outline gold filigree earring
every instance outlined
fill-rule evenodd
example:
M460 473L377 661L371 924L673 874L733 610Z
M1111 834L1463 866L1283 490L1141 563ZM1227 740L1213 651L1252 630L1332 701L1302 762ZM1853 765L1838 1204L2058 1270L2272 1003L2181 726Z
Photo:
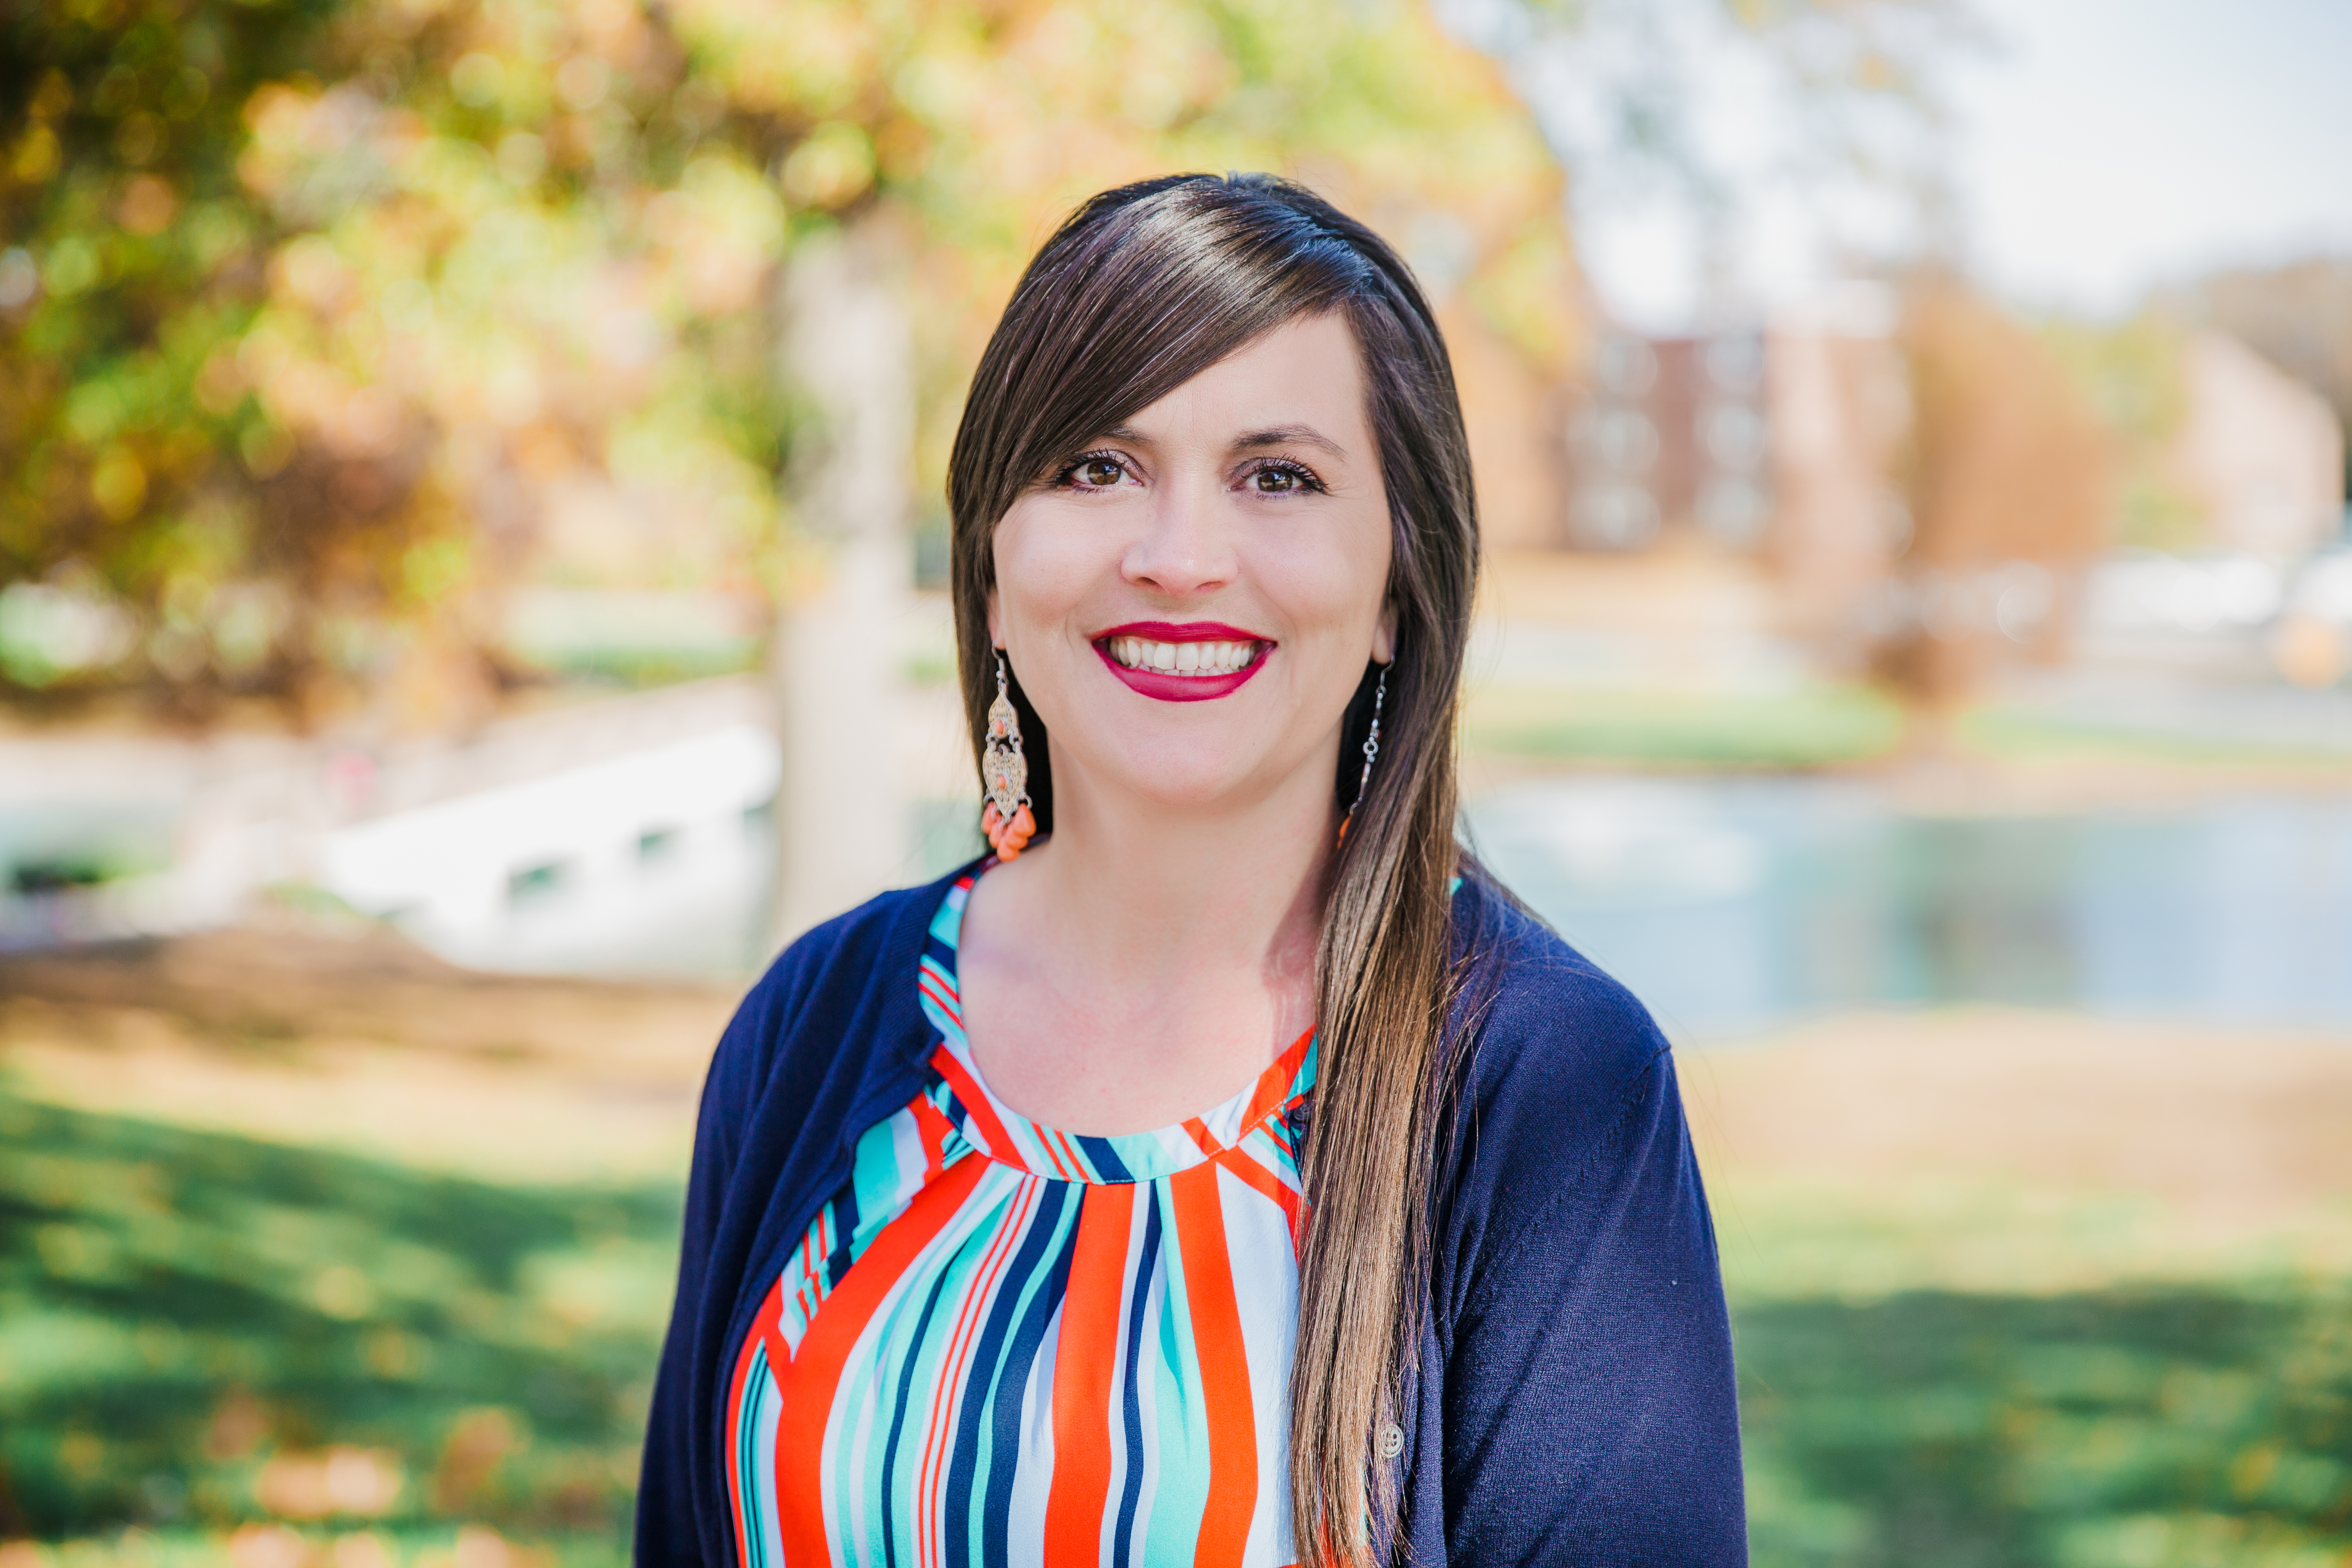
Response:
M1026 786L1028 773L1016 708L1010 701L1004 657L1001 649L996 652L997 694L989 710L982 765L985 799L982 818L982 828L999 860L1015 859L1036 832Z

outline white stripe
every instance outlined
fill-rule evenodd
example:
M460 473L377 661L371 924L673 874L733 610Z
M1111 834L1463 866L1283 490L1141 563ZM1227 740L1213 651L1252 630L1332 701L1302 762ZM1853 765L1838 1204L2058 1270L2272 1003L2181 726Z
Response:
M1243 1118L1257 1090L1257 1081L1254 1079L1248 1086L1199 1118L1222 1145L1230 1146L1239 1139L1243 1126Z
M856 1500L851 1510L850 1529L856 1562L872 1561L876 1543L870 1542L868 1531L874 1521L868 1519L864 1501L867 1494L867 1464L873 1456L873 1430L880 1412L877 1395L881 1380L865 1378L862 1396L857 1402L852 1436L854 1460L845 1483L845 1500Z
M1030 1370L1023 1395L1020 1446L1010 1503L1008 1527L1008 1562L1022 1568L1042 1568L1045 1559L1045 1533L1055 1453L1053 1425L1054 1376L1064 1307L1056 1305ZM1005 1463L1005 1456L993 1456L994 1462Z
M1295 1349L1298 1307L1298 1283L1286 1218L1280 1206L1220 1165L1217 1177L1226 1255L1232 1262L1235 1301L1245 1352L1255 1427L1259 1489L1244 1559L1244 1568L1271 1568L1295 1561L1286 1482L1288 1447L1288 1375Z

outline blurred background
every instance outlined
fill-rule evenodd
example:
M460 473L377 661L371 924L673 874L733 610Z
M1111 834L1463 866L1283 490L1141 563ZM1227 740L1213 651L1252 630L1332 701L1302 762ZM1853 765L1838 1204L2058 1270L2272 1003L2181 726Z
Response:
M2352 380L2352 12L2309 0L26 0L0 15L0 1563L491 1568L620 1562L701 1068L736 992L812 921L971 854L977 798L952 682L941 477L968 372L1021 266L1064 211L1096 188L1168 170L1277 169L1308 182L1395 239L1440 303L1473 428L1488 549L1465 727L1465 833L1514 887L1651 1005L1678 1046L1738 1335L1757 1563L1952 1568L2336 1564L2352 1559L2352 574L2344 510Z

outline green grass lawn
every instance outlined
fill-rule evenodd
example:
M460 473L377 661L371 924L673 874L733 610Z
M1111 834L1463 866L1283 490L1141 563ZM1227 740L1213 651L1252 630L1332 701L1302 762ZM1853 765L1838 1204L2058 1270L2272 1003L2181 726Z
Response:
M673 1185L527 1185L464 1179L400 1163L55 1107L0 1091L0 1537L47 1543L7 1548L6 1567L233 1563L236 1568L488 1568L620 1562L650 1370L670 1290L677 1194ZM1849 1300L1817 1284L1886 1249L1883 1220L1845 1224L1816 1208L1786 1221L1753 1201L1737 1214L1731 1274L1747 1436L1755 1562L1763 1568L2320 1568L2352 1553L2352 1294L2340 1284L2273 1272L2084 1289L1895 1289Z
M1735 1304L1749 1474L1751 1544L1759 1568L2322 1568L2352 1553L2352 1293L2339 1289L2265 1289L2214 1282L2037 1296L1917 1290L1860 1304L1821 1299Z
M559 1546L564 1561L620 1562L652 1362L672 1282L677 1194L670 1186L534 1188L488 1184L341 1154L48 1107L0 1093L0 1537L92 1538L139 1524L191 1552L240 1526L278 1518L316 1534L365 1524L422 1555L453 1543L462 1524Z

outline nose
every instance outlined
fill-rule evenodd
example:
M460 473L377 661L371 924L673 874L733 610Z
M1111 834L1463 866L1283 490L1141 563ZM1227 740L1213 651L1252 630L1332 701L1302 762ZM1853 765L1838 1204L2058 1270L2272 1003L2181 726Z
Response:
M1180 599L1230 584L1237 573L1237 554L1222 517L1218 487L1187 477L1161 486L1154 496L1148 524L1125 552L1121 564L1123 575L1131 584Z

